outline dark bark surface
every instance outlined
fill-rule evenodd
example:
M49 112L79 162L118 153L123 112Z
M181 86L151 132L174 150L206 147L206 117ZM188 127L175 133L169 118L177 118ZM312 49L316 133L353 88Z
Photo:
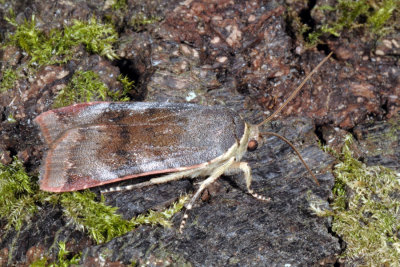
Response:
M334 158L319 148L318 139L339 150L344 134L353 133L360 145L356 154L370 164L381 164L399 170L399 150L400 70L397 59L391 55L396 47L388 48L383 41L374 48L373 44L347 32L340 38L327 40L323 49L305 50L300 40L294 38L286 18L288 6L281 1L128 1L128 11L118 17L103 1L23 1L13 5L19 23L35 14L39 27L46 31L75 19L112 18L121 33L116 51L120 58L112 62L97 55L91 55L78 47L79 59L64 64L41 67L33 78L18 80L16 88L0 94L0 158L2 163L9 163L13 155L17 155L31 174L37 173L45 148L32 121L40 113L50 109L55 96L69 81L77 69L92 70L100 74L104 83L115 91L123 88L116 78L121 72L136 81L136 91L130 93L135 101L187 102L209 105L223 105L239 112L247 122L259 122L279 106L310 71L332 50L335 54L311 79L276 121L262 127L262 131L271 131L281 134L294 143L307 163L316 174L322 186L317 186L290 147L275 137L264 137L266 143L254 152L250 152L242 159L250 164L253 174L253 190L272 199L267 203L247 195L243 175L223 176L208 191L210 195L207 201L198 201L189 214L188 224L181 235L178 231L183 212L175 215L173 228L142 226L105 244L96 245L84 232L77 231L63 215L61 207L46 205L19 231L0 231L0 265L26 266L44 254L56 260L56 242L66 239L68 251L83 252L81 264L85 266L105 265L122 266L135 262L152 266L182 265L205 266L304 266L333 265L341 251L339 241L330 231L330 218L319 218L311 212L310 204L315 203L326 209L334 181L332 173ZM126 219L150 210L167 207L182 194L195 191L200 178L193 180L188 179L137 190L107 194L106 199L109 205L116 206ZM0 53L1 71L7 66L20 66L29 59L17 48L9 47ZM127 26L127 22L138 13L161 18L159 22L137 29ZM2 35L13 28L3 19L9 6L0 4L0 31ZM393 34L385 39L400 42L400 35ZM291 9L298 13L305 7L292 4ZM7 123L9 114L14 114L17 123Z

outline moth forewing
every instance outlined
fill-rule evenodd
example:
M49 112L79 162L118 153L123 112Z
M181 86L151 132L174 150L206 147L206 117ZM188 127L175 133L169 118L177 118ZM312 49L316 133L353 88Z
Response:
M181 103L117 103L97 102L76 105L64 108L48 111L37 117L35 121L40 127L50 148L46 154L40 177L41 189L54 192L73 191L143 176L180 172L191 173L190 169L206 170L218 163L226 157L236 153L237 147L245 132L245 123L237 114L226 108L218 107L210 107Z

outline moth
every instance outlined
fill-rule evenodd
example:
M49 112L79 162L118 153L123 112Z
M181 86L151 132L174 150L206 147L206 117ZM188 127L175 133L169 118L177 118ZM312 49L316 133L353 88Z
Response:
M138 184L111 188L102 192L125 190L169 182L184 178L207 177L200 185L187 205L180 227L180 232L184 228L188 212L205 189L222 175L231 175L239 172L244 174L248 193L257 199L264 200L268 199L254 192L251 187L252 178L249 164L240 160L247 151L254 151L262 142L262 134L278 136L293 148L318 185L318 181L292 144L286 138L271 132L260 132L259 128L269 121L287 105L311 76L332 55L329 54L306 78L293 92L283 105L268 118L261 123L253 125L246 122L235 112L225 107L196 105L187 103L105 102L83 103L44 112L33 120L39 127L45 142L49 147L40 170L40 189L46 191L57 192L76 191L129 179L153 175L158 176Z

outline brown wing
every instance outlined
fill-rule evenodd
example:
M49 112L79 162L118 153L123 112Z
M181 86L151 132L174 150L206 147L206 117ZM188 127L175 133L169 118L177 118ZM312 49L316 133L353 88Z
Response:
M174 172L178 169L190 169L205 163L223 154L236 142L241 138L245 125L238 115L225 108L217 107L207 107L189 104L155 103L109 103L101 102L90 105L78 105L44 113L36 120L41 128L46 140L51 141L49 150L42 168L41 177L41 189L49 191L73 191L130 178L160 173Z

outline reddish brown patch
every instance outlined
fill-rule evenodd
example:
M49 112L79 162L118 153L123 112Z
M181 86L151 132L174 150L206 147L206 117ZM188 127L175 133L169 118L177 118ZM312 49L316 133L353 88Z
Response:
M0 266L7 266L8 260L8 256L9 252L8 248L2 248L4 249L0 250Z
M52 140L51 136L50 135L49 130L46 126L46 125L43 120L45 120L43 119L49 115L49 114L53 112L54 111L49 111L42 113L42 114L34 119L35 122L39 125L43 136L45 141L48 142L50 141L48 140Z
M373 91L374 88L373 85L366 83L352 83L350 89L350 90L355 96L359 96L371 99L375 97L375 93Z
M37 245L30 247L26 253L27 263L30 264L35 261L38 260L44 256L46 251L44 247L43 246L39 244L40 245Z

